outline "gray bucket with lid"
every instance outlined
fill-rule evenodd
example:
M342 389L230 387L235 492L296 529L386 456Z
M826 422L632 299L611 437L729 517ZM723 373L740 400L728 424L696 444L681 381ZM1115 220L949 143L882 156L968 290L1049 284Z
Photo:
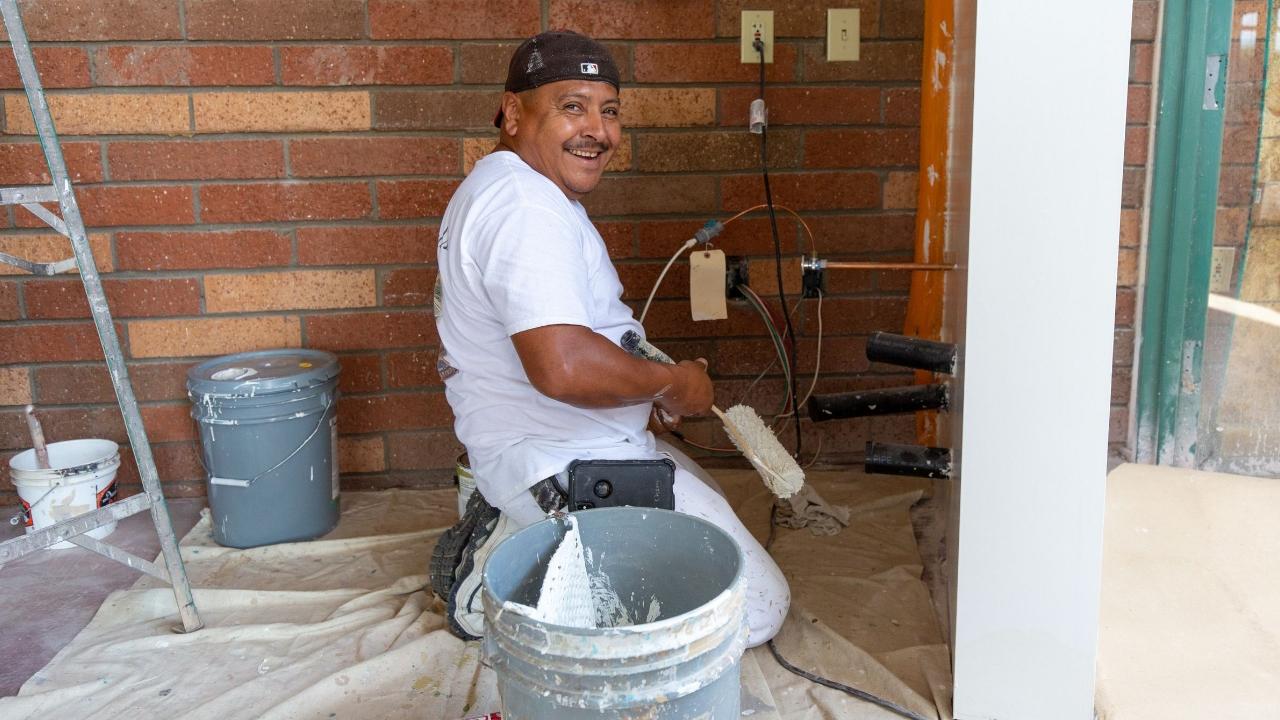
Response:
M555 517L524 528L503 541L488 559L483 572L485 627L484 658L496 670L504 720L614 718L738 720L740 711L740 664L746 641L744 558L730 535L702 519L666 510L619 507L574 512L587 556L588 574L603 574L634 623L597 629L560 626L532 619L516 605L536 606L549 560L566 532L566 521Z
M337 461L336 424L337 385L340 368L335 355L315 350L293 349L249 352L211 359L188 370L187 388L199 430L202 462L208 475L207 489L215 542L225 546L241 548L316 538L333 529L339 514L339 470Z

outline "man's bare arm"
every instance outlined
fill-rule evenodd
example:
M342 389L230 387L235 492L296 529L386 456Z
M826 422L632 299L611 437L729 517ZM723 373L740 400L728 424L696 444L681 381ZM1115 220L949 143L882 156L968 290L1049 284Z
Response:
M579 407L594 408L618 407L654 401L673 415L695 415L707 412L713 401L712 385L703 361L684 361L676 365L666 365L634 357L604 337L583 326L573 325L549 325L514 334L512 340L527 375L535 388L548 397Z

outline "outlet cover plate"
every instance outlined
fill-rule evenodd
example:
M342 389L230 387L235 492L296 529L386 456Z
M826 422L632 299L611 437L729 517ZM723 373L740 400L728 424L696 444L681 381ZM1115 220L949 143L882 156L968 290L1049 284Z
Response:
M743 64L759 64L759 54L753 45L757 32L764 43L765 63L773 63L774 38L773 11L742 11L741 16L740 57Z
M828 62L841 61L858 61L860 57L860 9L828 9L827 14L828 25L827 30L827 58Z

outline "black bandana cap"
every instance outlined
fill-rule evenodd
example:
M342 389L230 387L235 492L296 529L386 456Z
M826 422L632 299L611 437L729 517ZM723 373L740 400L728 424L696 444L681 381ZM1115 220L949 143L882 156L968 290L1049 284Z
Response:
M525 40L515 51L510 62L504 90L518 93L560 80L579 79L607 82L617 89L620 84L619 72L608 50L600 43L588 37L572 31L548 31ZM503 114L500 108L494 120L494 127L501 127Z

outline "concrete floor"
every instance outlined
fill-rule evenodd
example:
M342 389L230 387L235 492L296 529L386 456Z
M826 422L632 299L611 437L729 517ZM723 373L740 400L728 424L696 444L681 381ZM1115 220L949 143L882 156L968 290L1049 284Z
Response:
M43 550L0 567L0 692L0 696L15 695L23 683L44 666L87 625L110 592L130 587L139 576L139 572L79 547L65 550ZM103 540L147 559L153 559L159 552L159 542L147 512L121 520L114 533ZM197 521L206 501L199 499L169 499L168 505L176 534L181 538ZM22 529L4 523L0 528L0 542L22 533Z

